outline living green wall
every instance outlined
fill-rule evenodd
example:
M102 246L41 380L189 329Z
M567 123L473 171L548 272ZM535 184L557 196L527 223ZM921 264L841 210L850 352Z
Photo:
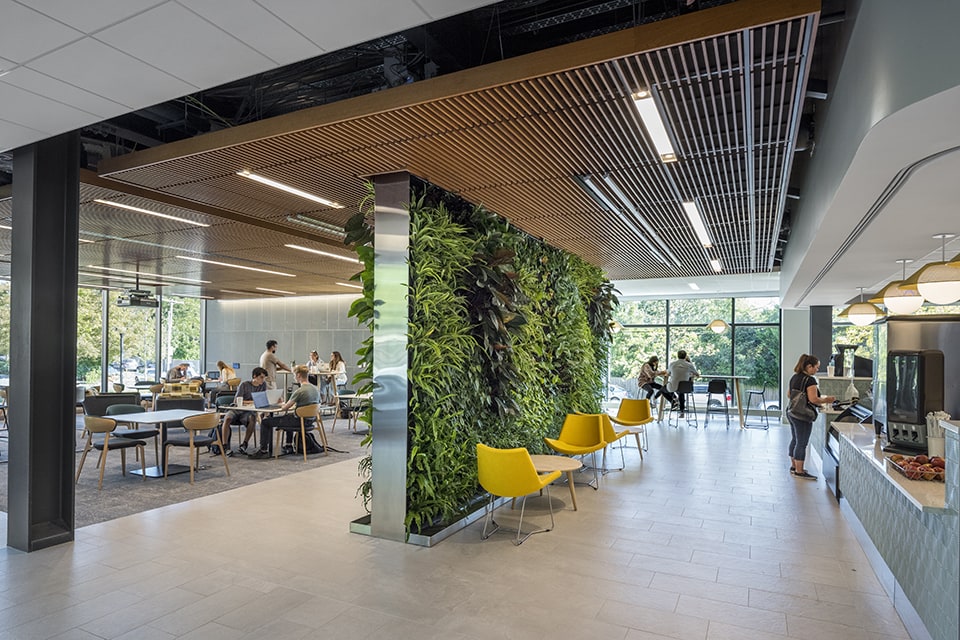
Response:
M409 531L420 532L458 520L470 510L480 493L476 475L475 443L480 442L496 447L525 447L533 453L544 452L544 436L557 436L565 415L573 411L598 412L605 376L610 324L616 297L600 270L519 230L496 215L425 183L418 183L411 201L409 363L410 382L406 522ZM371 237L361 214L348 225L348 241L356 242L366 269L357 278L364 282L366 295L355 303L353 312L361 322L371 323L374 315ZM358 490L369 505L370 484L366 481ZM369 472L370 459L361 462L361 472ZM361 363L365 362L370 350L361 349Z

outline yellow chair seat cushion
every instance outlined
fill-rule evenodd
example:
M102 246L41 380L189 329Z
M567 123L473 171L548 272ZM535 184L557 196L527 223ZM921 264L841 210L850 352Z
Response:
M592 446L583 446L573 445L559 440L548 438L543 439L549 447L559 453L567 455L583 455L601 450L605 447L607 443L602 441Z

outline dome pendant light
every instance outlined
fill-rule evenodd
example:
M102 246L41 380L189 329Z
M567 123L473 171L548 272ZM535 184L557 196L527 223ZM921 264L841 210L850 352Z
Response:
M918 291L901 287L906 279L905 272L905 265L913 260L901 259L896 261L902 265L902 277L901 281L895 281L888 284L881 293L882 302L892 314L903 315L913 314L921 308L925 301L923 297Z
M941 233L933 237L941 240L941 248L942 257L941 261L929 264L921 269L916 280L918 291L926 300L939 305L950 304L960 299L960 268L955 267L948 263L945 257L945 245L946 239L955 237L954 234Z
M845 315L855 326L866 326L876 321L884 315L882 311L875 305L871 303L863 301L863 289L861 286L860 291L860 301L851 305L840 314Z
M727 329L729 325L724 320L720 319L715 319L706 326L715 333L720 334L724 333Z

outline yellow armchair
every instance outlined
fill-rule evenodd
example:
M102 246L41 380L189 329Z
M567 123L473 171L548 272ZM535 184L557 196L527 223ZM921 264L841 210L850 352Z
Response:
M645 425L654 421L649 399L622 399L617 416L611 418L614 423L622 426L629 427L629 432L634 434L642 460L644 450L648 450L647 434Z
M515 498L522 497L520 519L516 530L517 536L514 544L519 545L533 534L553 530L554 520L549 484L561 476L561 471L556 471L545 474L538 474L527 450L523 448L495 449L478 442L477 447L478 479L481 485L490 495L485 517L482 536L484 540L500 529L500 525L493 520L493 506L494 496ZM527 495L545 490L546 488L551 520L550 527L538 529L521 536L521 530ZM487 529L490 524L496 527L487 533Z
M630 429L617 432L614 428L611 418L607 413L600 414L602 425L602 436L607 446L603 450L603 467L605 474L608 469L606 462L607 450L611 444L630 434ZM621 470L625 468L625 462L622 443L619 448L621 455ZM640 453L642 460L642 449Z
M599 414L568 414L557 439L545 438L545 443L552 449L558 453L572 456L583 456L591 453L593 461L594 479L589 485L596 490L599 486L595 453L607 446L602 434L602 422Z

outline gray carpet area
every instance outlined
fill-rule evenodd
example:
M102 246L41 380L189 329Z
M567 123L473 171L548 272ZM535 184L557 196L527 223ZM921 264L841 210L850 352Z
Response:
M127 476L122 476L120 451L111 451L107 459L102 490L98 491L97 450L92 450L88 455L76 491L75 527L81 527L228 490L352 458L360 459L367 451L361 444L368 427L361 421L356 432L348 429L345 421L338 420L335 430L331 433L329 421L325 420L328 445L344 453L311 454L305 463L302 454L282 456L278 459L256 460L237 454L227 459L231 476L225 474L222 458L203 451L200 455L200 468L191 486L188 473L159 479L145 479L129 473L130 469L140 467L131 448L127 453ZM7 512L8 458L7 431L0 431L0 511ZM176 448L171 451L171 463L187 464L188 454L186 449ZM77 464L83 444L80 439L83 421L82 415L77 416ZM155 465L156 460L152 441L147 441L147 466ZM234 449L239 442L236 431L233 435ZM358 488L361 481L358 475L357 482Z

